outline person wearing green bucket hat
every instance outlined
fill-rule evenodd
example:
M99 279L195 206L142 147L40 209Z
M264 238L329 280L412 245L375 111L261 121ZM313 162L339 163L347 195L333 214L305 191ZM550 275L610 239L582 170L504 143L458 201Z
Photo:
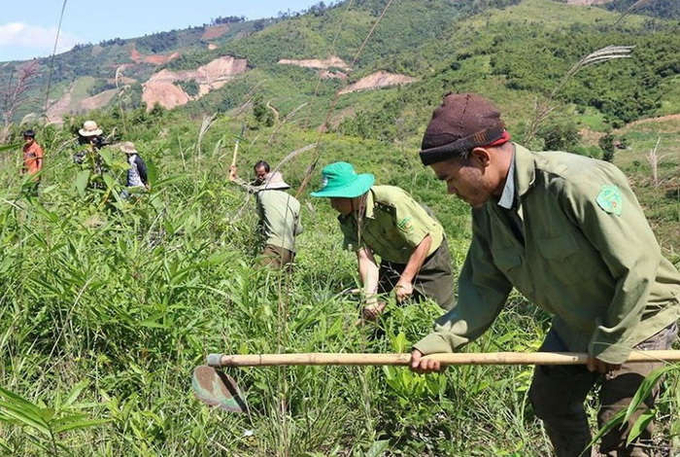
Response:
M386 302L378 300L378 294L388 294L394 289L397 301L401 303L411 299L418 301L429 297L445 310L454 304L451 261L442 226L432 214L403 189L392 186L374 185L375 177L371 174L357 174L352 165L346 162L337 162L328 165L322 170L323 188L311 193L313 197L330 198L331 206L340 213L338 218L344 237L344 247L356 251L360 276L363 284L366 302L363 312L364 319L374 320L385 310ZM379 268L375 259L376 254L382 259Z

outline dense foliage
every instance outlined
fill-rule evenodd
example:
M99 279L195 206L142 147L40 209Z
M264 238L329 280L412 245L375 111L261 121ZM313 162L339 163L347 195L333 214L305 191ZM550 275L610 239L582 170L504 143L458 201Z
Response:
M675 0L653 0L642 4L638 7L634 9L634 13L647 15L666 19L680 19L680 3ZM614 0L602 6L608 9L623 12L628 11L634 4L638 3L638 0Z
M158 36L81 46L56 58L55 87L85 96L110 88L116 64L129 62L132 45L145 52L183 52L165 68L193 69L224 53L248 58L251 70L215 91L174 111L141 105L142 82L161 67L140 63L124 75L138 80L125 86L107 109L66 117L63 126L29 123L10 126L9 148L0 145L0 451L9 455L225 455L338 456L381 455L548 456L550 447L525 395L532 375L529 367L460 367L439 375L419 376L400 368L273 368L229 370L247 393L252 412L241 416L210 410L195 400L190 390L191 371L210 352L403 352L428 331L439 310L433 303L391 309L378 326L357 327L358 299L344 292L357 286L356 260L341 248L341 234L329 203L309 198L308 191L320 185L319 168L334 160L348 160L361 172L375 173L378 183L401 186L431 208L445 227L456 273L461 267L470 239L469 208L444 194L444 187L419 162L415 153L424 126L444 93L452 90L483 92L499 106L515 140L528 139L539 108L550 101L550 114L538 125L528 147L567 150L613 161L628 174L667 258L680 267L680 149L678 116L617 128L638 117L679 113L678 62L679 42L672 23L632 16L614 29L618 15L599 8L579 8L538 0L395 1L345 80L322 80L314 70L275 64L279 58L324 58L336 54L350 63L387 1L359 0L314 6L307 14L285 13L275 20L249 21L226 17L211 22L230 26L216 50L209 50L196 29L171 32L174 46L164 47ZM291 158L280 169L296 191L316 157L320 160L301 198L303 226L295 272L285 276L255 267L258 244L253 198L225 181L235 142L245 125L237 163L244 178L258 159L277 164L292 151L318 141L317 148ZM149 168L151 191L125 202L120 198L126 170L125 156L113 145L102 150L109 172L102 188L90 189L70 157L77 149L75 134L86 118L95 118L111 142L134 141ZM549 325L549 316L515 293L488 333L465 351L531 351L538 347ZM680 451L680 371L670 369L664 396L657 408L659 442L669 438ZM39 197L31 195L29 182L20 175L20 131L33 126L46 152ZM552 100L547 99L574 62L598 48L612 43L636 45L632 58L588 67L568 81ZM335 96L338 89L378 69L416 76L418 81L406 86ZM657 145L662 159L655 171L644 157ZM177 82L187 93L197 91L196 81ZM203 120L215 113L215 122L201 134ZM0 67L0 83L15 64ZM45 74L39 75L35 90L44 90ZM589 398L590 417L598 404Z

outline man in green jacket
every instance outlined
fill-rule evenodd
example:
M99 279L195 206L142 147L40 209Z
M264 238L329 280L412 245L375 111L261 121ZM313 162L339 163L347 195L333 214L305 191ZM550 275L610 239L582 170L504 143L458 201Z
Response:
M588 366L537 366L528 396L544 425L558 456L590 455L591 437L583 402L595 383L601 383L599 421L600 427L628 405L643 379L661 363L626 364L630 351L670 348L677 335L676 321L680 316L680 273L662 256L659 245L623 173L610 163L562 152L534 153L511 141L498 112L490 102L475 94L448 94L433 116L424 136L420 156L424 164L431 166L438 179L447 182L448 190L472 206L473 239L458 281L458 303L435 323L435 331L413 346L411 367L419 373L441 369L438 363L421 357L427 354L454 351L481 335L499 314L512 287L553 315L553 325L540 350L588 352ZM602 438L600 453L609 456L649 456L644 440L651 439L651 425L629 446L625 446L629 430L639 415L654 403L651 397L624 428L615 427Z
M357 174L351 164L344 162L336 162L325 167L322 171L324 186L311 196L330 198L331 206L340 213L338 218L344 237L344 246L355 251L366 300L363 314L366 319L373 320L385 310L386 302L377 300L377 294L386 294L394 290L398 303L412 297L417 301L425 297L431 298L444 309L449 309L453 303L453 279L451 269L451 260L441 224L421 205L399 187L373 185L375 180L373 174ZM376 262L375 253L381 258L380 268Z
M280 172L267 172L262 176L258 168L262 168L261 161L254 168L256 176L255 186L238 179L236 166L231 167L229 177L232 182L236 182L255 194L257 212L259 217L258 226L258 231L262 237L264 246L261 255L260 264L278 269L290 264L294 261L296 250L295 245L296 237L302 233L303 229L300 219L300 202L284 190L291 188L284 180Z

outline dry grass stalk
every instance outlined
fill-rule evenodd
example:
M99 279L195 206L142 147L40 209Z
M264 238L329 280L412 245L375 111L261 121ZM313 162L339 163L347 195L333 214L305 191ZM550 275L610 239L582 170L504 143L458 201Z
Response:
M622 20L638 8L645 6L651 3L655 0L638 0L620 15L614 25L618 25Z
M20 106L28 100L28 92L31 87L32 83L38 72L39 67L37 59L25 65L22 65L17 71L17 78L16 83L12 83L14 74L11 74L7 85L0 94L2 98L2 113L4 124L2 130L0 130L0 143L4 143L9 135L9 129L16 112Z
M560 82L548 96L544 102L536 101L535 108L535 115L525 136L524 142L533 140L540 126L556 108L553 104L555 97L564 87L569 81L575 75L582 69L588 66L616 59L631 57L631 53L635 46L606 46L582 58L567 71Z
M279 171L279 170L283 165L297 156L302 153L309 150L317 147L319 143L312 143L289 153L286 157L284 157L274 169L273 172Z
M350 65L351 68L355 68L356 64L366 45L383 18L392 4L394 0L389 0L386 4L381 13L372 26L356 53ZM321 136L328 128L331 117L339 100L340 94L347 84L347 79L344 83L338 90L328 110L327 111L325 119L321 126L316 144L320 142ZM306 172L296 196L299 199L311 179L311 176L315 170L320 158L320 153L317 149L317 153L307 168Z
M246 101L236 110L234 117L238 117L247 109L253 105L253 101L254 95L256 91L265 81L260 81L247 93L245 97Z
M646 157L650 165L652 174L652 179L654 187L659 187L658 166L661 161L667 156L665 155L658 156L658 148L660 141L660 137L658 137L654 148L650 150Z
M201 157L201 147L202 141L204 136L213 124L216 118L217 114L215 113L210 116L204 116L202 122L199 132L196 147L199 160Z
M305 102L290 112L279 125L278 120L278 116L276 120L277 123L268 140L267 144L270 145L276 135L283 126L292 119L293 116L302 108L308 104L308 102Z

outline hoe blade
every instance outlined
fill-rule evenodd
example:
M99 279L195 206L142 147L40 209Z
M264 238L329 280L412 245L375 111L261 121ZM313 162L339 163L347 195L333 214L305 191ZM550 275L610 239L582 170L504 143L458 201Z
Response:
M195 368L192 379L192 387L197 398L203 402L210 406L215 406L227 411L246 413L248 408L243 394L238 387L234 379L222 372L216 370L212 367L204 365Z

